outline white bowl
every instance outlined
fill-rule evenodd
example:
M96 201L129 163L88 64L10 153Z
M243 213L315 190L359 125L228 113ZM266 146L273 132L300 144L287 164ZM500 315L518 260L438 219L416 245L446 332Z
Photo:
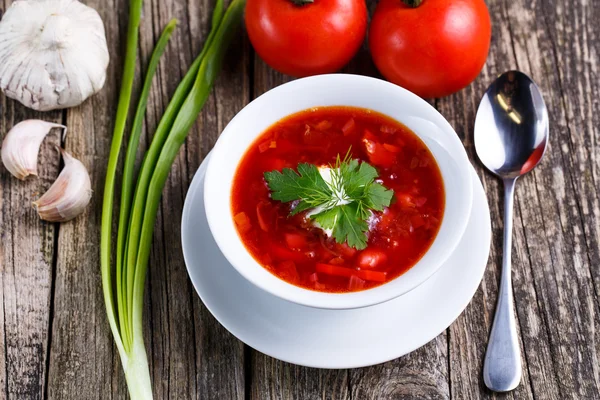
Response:
M358 75L332 74L299 79L270 90L249 104L232 119L220 136L211 153L206 172L204 200L208 223L213 237L226 258L243 277L265 291L292 302L313 307L331 309L346 309L364 307L390 300L408 292L427 280L436 271L455 249L464 233L470 214L473 190L469 163L465 150L453 129L445 119L429 104L414 94L400 87L382 80ZM380 286L363 291L348 293L322 293L295 286L280 279L265 269L251 256L238 236L231 212L231 191L234 175L241 159L249 147L267 128L288 115L317 106L352 106L370 109L386 115L404 124L420 137L432 153L440 168L445 189L445 209L439 232L426 254L408 271L391 281Z

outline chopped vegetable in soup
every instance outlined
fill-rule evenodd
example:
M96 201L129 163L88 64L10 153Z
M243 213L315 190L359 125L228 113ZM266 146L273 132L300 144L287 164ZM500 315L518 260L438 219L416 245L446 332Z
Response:
M432 155L422 141L404 125L383 115L364 109L344 107L320 107L291 115L267 129L246 152L237 168L232 191L232 215L239 234L248 251L261 265L284 281L308 289L324 292L350 292L368 289L393 280L416 264L429 248L437 235L444 212L444 186L439 169Z

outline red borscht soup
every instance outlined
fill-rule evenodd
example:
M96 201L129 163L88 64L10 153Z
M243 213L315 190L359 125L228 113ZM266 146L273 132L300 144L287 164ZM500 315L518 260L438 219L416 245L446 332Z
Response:
M365 290L393 280L416 264L429 248L437 235L444 212L444 188L441 174L433 156L423 142L404 125L379 113L364 109L345 107L319 107L291 115L270 127L250 146L237 168L232 189L232 215L241 240L255 260L273 274L291 284L315 291L338 293ZM331 194L334 199L311 209L319 201L311 194L318 189ZM355 184L357 189L336 190L331 182L338 182L344 179ZM354 164L347 174L336 174L340 161ZM296 195L291 192L302 186L298 199L290 201ZM353 201L352 196L361 197L362 204ZM280 185L278 195L274 190L275 184ZM322 212L323 220L314 216Z

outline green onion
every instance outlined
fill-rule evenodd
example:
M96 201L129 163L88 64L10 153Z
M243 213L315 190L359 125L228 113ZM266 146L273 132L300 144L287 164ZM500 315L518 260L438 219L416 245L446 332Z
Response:
M116 310L110 264L111 259L112 215L116 170L130 104L141 10L141 0L131 0L131 11L129 24L125 66L114 134L110 153L104 192L101 239L101 263L103 290L109 322L122 362L131 399L152 399L150 375L143 337L143 292L154 226L162 191L174 159L209 95L222 64L227 49L241 21L245 0L233 0L227 11L223 13L223 0L217 0L212 20L213 25L203 49L180 83L159 124L143 160L133 194L134 165L150 88L161 55L176 24L175 19L168 24L158 42L151 58L133 124L124 165L116 254Z
M122 273L123 257L126 240L126 229L128 225L131 202L133 195L134 164L142 130L143 122L152 81L157 69L160 58L164 52L171 35L177 24L177 19L172 19L165 28L158 41L151 57L133 123L124 164L123 173L121 198L117 242L117 251L115 256L117 276L117 291L118 301L120 326L124 336L129 339L124 341L129 344L132 339L131 332L131 322L127 310L131 309L131 303L126 303L126 286L123 285L125 278Z
M145 155L139 175L134 197L128 230L127 251L125 258L125 264L132 267L127 269L127 304L133 304L133 291L138 250L141 233L143 215L149 184L163 146L169 134L174 121L182 105L186 99L194 83L202 61L211 44L217 30L221 22L223 14L223 0L217 0L212 21L212 28L204 47L178 86L160 121L148 150Z
M142 1L132 0L123 80L117 113L117 118L110 153L104 192L101 237L101 268L104 296L110 326L118 349L125 373L131 398L136 399L147 399L152 397L150 378L145 349L133 346L131 338L131 310L124 301L124 292L122 268L123 246L125 242L125 232L119 225L116 260L116 271L117 311L115 308L110 263L111 255L112 215L116 170L130 104L135 65ZM174 29L177 21L173 19L165 28L152 54L132 129L124 170L120 218L127 223L131 196L131 185L136 151L138 144L150 88L159 60Z
M117 165L131 99L131 95L135 71L140 19L141 19L142 0L131 0L124 70L116 118L106 175L103 199L101 226L101 243L100 248L102 283L109 324L121 358L126 357L127 353L122 340L118 324L115 316L116 312L114 303L110 264L111 254L113 200Z
M145 204L137 260L135 265L133 318L134 324L134 329L142 330L143 293L145 277L157 211L162 191L173 162L191 127L196 120L209 94L220 69L227 49L241 21L244 8L245 0L233 0L226 12L212 40L208 44L208 48L200 65L194 85L178 113L167 139L162 149L151 179Z

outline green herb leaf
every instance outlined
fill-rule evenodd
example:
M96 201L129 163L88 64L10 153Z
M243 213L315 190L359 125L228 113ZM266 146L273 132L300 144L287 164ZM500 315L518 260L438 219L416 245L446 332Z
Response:
M293 207L290 214L294 215L306 210L315 209L319 211L309 215L321 228L332 231L332 235L338 243L346 242L349 246L359 249L364 249L367 243L368 219L373 211L383 211L384 207L389 206L393 196L393 191L374 181L378 176L377 170L367 163L352 159L349 151L343 159L338 155L336 162L330 169L331 182L326 182L315 165L303 163L298 165L297 172L289 168L284 168L282 172L276 171L266 172L264 176L271 192L271 197L275 200L285 202L298 201L297 205Z
M373 183L367 186L366 191L364 198L364 202L367 207L377 211L383 211L384 207L389 206L393 197L393 191L386 188L382 185L378 183Z
M278 171L266 172L264 176L272 192L271 197L275 200L286 202L300 200L300 202L292 211L292 215L324 204L331 200L332 196L331 190L320 174L316 166L311 164L298 164L298 173L289 168L284 168L281 173Z
M349 197L355 198L360 197L378 175L377 170L367 163L362 162L356 171L356 168L343 171L343 175L345 183L345 188Z
M338 207L339 209L340 217L336 225L333 230L333 235L338 243L342 243L345 241L351 247L361 250L366 248L367 240L366 232L368 231L368 225L359 213L359 207L356 201L349 204Z
M321 212L313 215L310 217L324 229L334 229L339 216L340 207L333 207L333 208Z

